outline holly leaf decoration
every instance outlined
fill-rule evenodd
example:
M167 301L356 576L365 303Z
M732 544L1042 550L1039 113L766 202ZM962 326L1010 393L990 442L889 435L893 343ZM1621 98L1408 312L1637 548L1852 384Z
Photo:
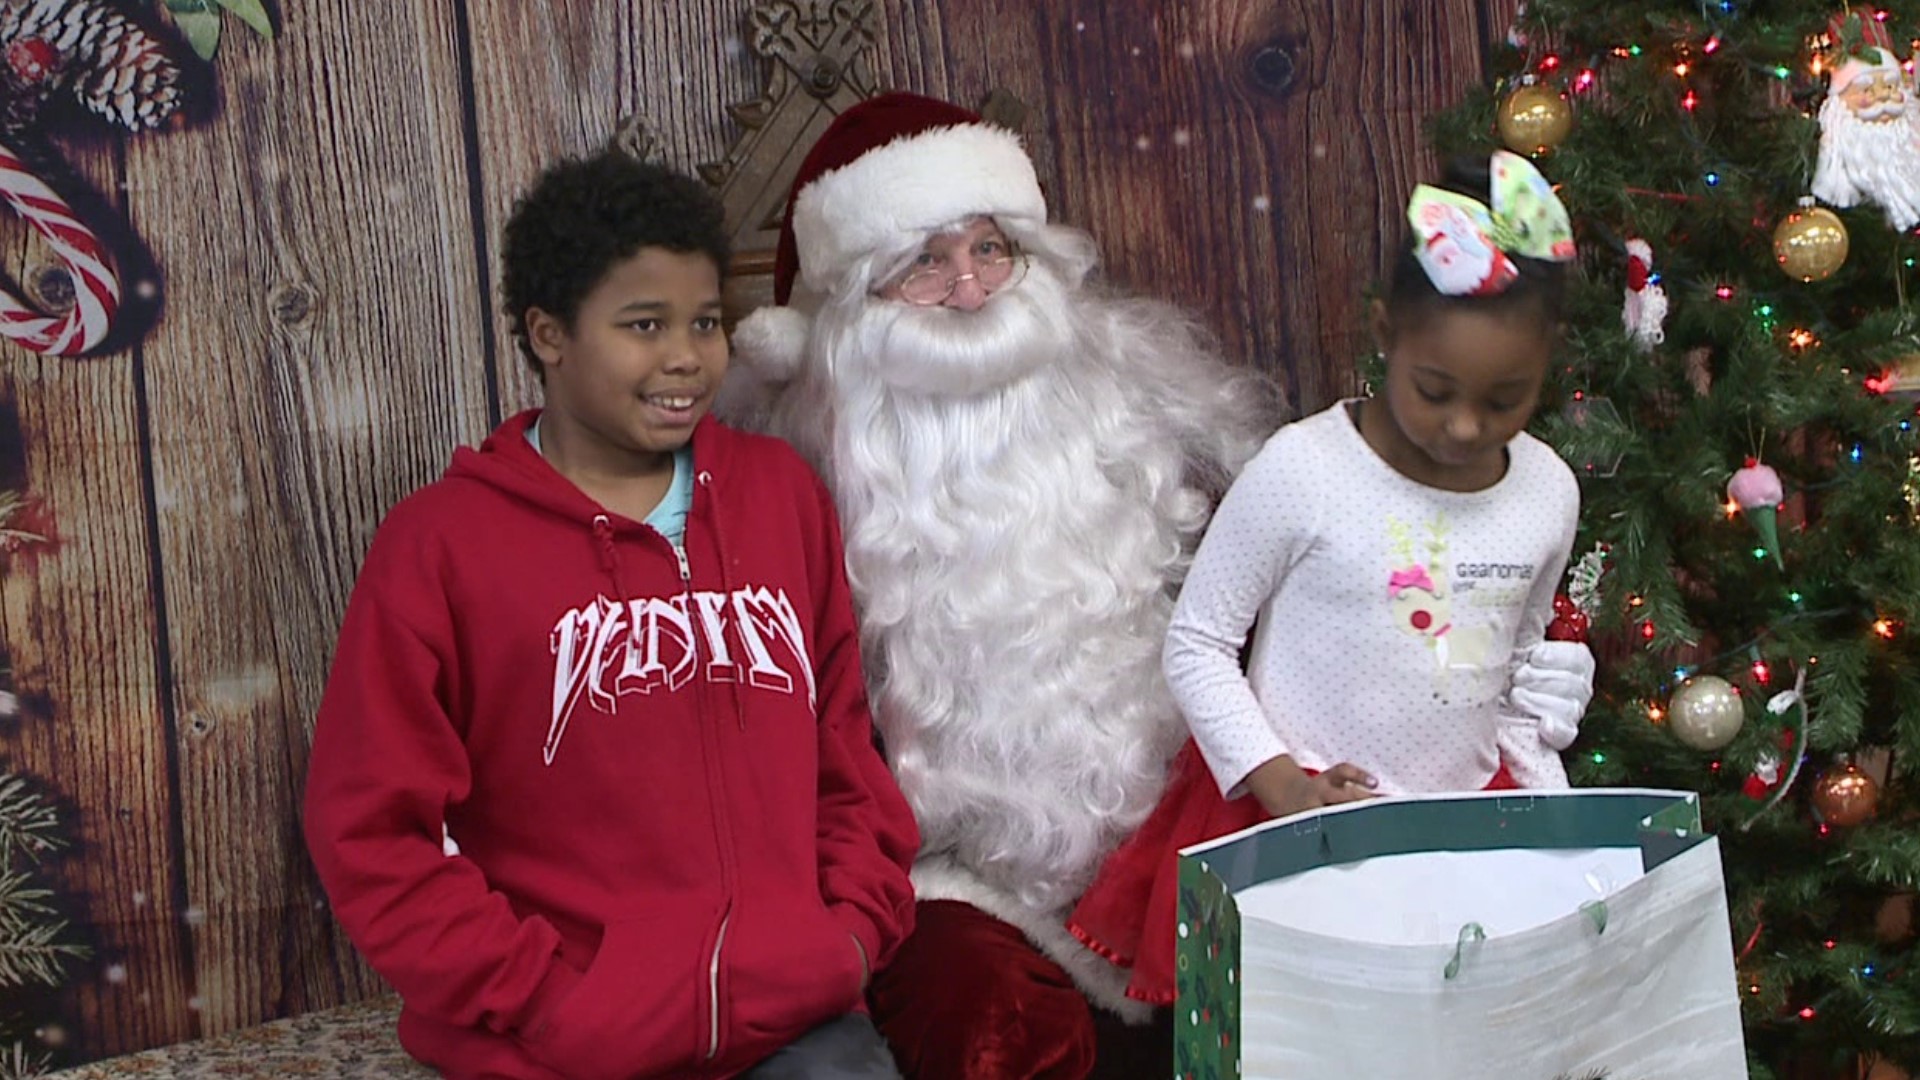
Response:
M1848 13L1842 24L1840 45L1843 52L1853 56L1861 47L1864 39L1863 24L1860 16L1856 13Z
M259 35L271 40L274 35L273 28L267 12L261 0L217 0L220 6L231 12Z
M1858 12L1849 12L1842 24L1839 48L1843 56L1863 61L1870 64L1880 63L1882 59L1881 50L1877 47L1867 43L1863 20Z
M164 0L165 6L197 55L204 60L211 60L217 51L221 32L222 11L231 12L250 28L265 38L273 39L274 32L271 20L262 0Z
M220 12L212 0L165 0L166 8L196 54L203 60L211 60L217 52L221 28Z

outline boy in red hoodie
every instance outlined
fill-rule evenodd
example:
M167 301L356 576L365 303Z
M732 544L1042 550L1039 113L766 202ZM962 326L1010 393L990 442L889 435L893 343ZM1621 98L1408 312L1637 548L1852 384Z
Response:
M305 836L338 918L357 947L405 999L399 1034L409 1052L452 1079L625 1080L641 1077L897 1077L863 1007L863 988L909 929L914 905L907 871L919 843L911 814L873 745L838 525L823 484L785 443L728 429L705 415L728 364L720 288L729 253L718 204L698 181L610 152L552 167L518 205L504 232L504 295L515 338L542 381L546 406L508 419L476 450L458 449L444 477L395 506L377 533L350 601L317 725L305 797Z

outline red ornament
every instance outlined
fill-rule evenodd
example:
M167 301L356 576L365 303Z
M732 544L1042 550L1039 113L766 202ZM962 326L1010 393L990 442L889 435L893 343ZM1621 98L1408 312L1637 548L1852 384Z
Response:
M1555 596L1552 603L1555 614L1545 629L1546 640L1587 643L1590 624L1589 616L1566 594L1562 593Z

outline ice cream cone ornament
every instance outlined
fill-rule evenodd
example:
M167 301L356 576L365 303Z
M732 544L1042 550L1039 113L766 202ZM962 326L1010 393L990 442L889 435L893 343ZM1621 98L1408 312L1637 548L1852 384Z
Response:
M1727 487L1728 496L1760 537L1762 545L1778 567L1784 569L1778 538L1777 509L1784 500L1784 489L1776 470L1752 457L1747 457L1743 467L1734 473Z

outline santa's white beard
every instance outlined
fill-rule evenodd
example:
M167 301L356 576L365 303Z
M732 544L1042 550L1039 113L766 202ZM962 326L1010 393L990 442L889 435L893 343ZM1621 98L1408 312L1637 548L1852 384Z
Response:
M1209 508L1206 494L1182 485L1190 442L1176 426L1177 405L1150 412L1149 395L1127 393L1130 370L1101 330L1114 302L1070 291L1040 264L1021 283L973 313L917 309L884 300L817 316L814 356L832 357L832 379L818 403L832 422L822 447L845 527L848 567L860 609L876 718L897 777L917 815L927 856L943 856L1035 912L1060 910L1086 887L1103 857L1147 815L1163 789L1166 765L1185 733L1161 674L1160 654L1175 588ZM1194 363L1190 358L1167 358L1173 371Z
M1910 115L1892 115L1876 122L1856 116L1841 97L1831 95L1821 107L1820 118L1822 133L1812 191L1817 198L1844 209L1866 201L1881 206L1893 227L1904 230L1920 222L1920 139ZM1911 114L1914 102L1909 98L1906 111Z

